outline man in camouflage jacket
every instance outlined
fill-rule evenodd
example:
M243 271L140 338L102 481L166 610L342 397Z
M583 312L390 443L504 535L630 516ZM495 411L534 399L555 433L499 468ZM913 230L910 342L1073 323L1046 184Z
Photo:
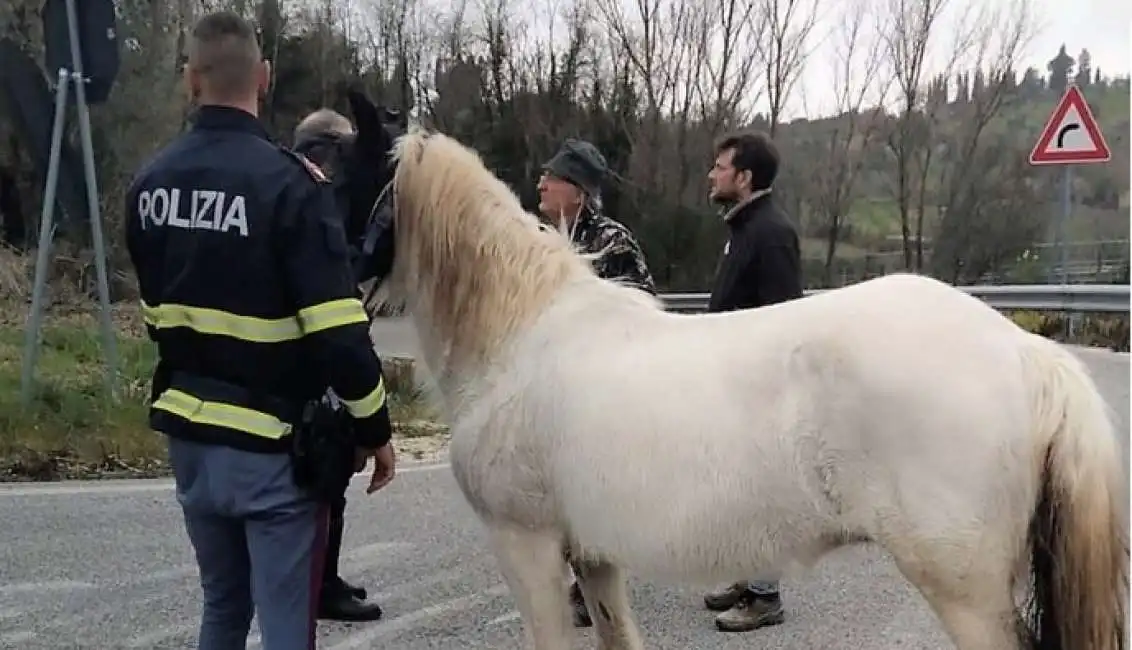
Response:
M538 187L540 199L539 210L545 219L569 236L571 241L581 254L598 254L591 263L597 275L655 295L656 288L639 243L627 227L604 214L601 209L601 182L608 171L605 159L595 146L588 142L575 139L567 139L556 154L544 164ZM574 624L579 627L593 626L580 589L576 581L568 589ZM567 552L565 558L577 576L580 571Z
M591 264L599 277L616 281L652 294L656 293L655 284L646 264L641 246L627 227L602 213L600 185L608 170L605 159L595 146L583 140L567 139L556 154L543 165L543 172L538 185L540 199L539 210L547 220L568 235L580 253L599 255Z

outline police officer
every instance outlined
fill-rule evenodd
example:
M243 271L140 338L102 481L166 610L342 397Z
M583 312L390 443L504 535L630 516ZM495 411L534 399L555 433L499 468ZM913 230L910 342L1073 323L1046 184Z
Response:
M366 603L367 591L362 587L350 584L339 575L339 562L345 524L344 515L346 496L344 490L333 498L330 504L328 541L323 567L322 584L318 617L323 619L360 622L379 620L384 613L378 603ZM323 108L311 113L298 124L293 133L293 149L309 158L331 177L343 163L344 145L352 138L354 130L348 118L331 109Z
M583 254L599 254L590 262L597 275L655 295L655 283L648 269L642 250L629 228L602 213L601 183L608 172L605 158L593 144L580 139L566 139L556 154L543 165L543 172L538 183L540 213L569 236L576 249ZM569 598L574 626L589 627L593 623L576 579L569 588ZM566 557L576 576L579 570L566 553Z
M352 281L345 238L331 187L318 168L271 141L256 117L258 100L270 77L251 26L234 12L218 12L204 16L193 28L184 79L199 107L192 128L164 148L135 176L127 192L126 235L129 254L138 277L145 322L160 354L152 385L150 426L167 436L177 495L198 563L204 603L198 646L201 650L244 648L253 612L258 616L264 650L309 650L315 647L316 611L327 525L326 506L300 483L296 449L310 403L332 387L350 415L356 448L355 471L374 458L369 494L387 485L394 475L391 429L381 365L369 340L367 318Z

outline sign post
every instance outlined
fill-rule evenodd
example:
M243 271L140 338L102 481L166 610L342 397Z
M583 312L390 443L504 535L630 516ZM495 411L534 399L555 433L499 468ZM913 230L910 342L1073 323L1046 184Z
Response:
M113 1L103 0L48 0L43 11L46 57L58 71L50 152L47 169L31 306L25 337L25 348L22 366L21 399L25 405L30 403L44 313L44 304L51 244L56 226L54 210L60 172L62 146L69 95L73 89L81 139L87 201L100 304L100 326L106 364L106 383L108 396L115 397L117 366L117 354L110 314L109 288L105 245L100 216L89 110L89 104L105 102L119 66ZM83 41L81 27L96 37Z
M1030 165L1062 165L1062 179L1061 212L1055 224L1055 246L1060 274L1060 284L1068 285L1068 257L1065 245L1066 227L1072 213L1072 181L1074 164L1104 163L1110 160L1111 152L1083 95L1077 85L1070 85L1053 111L1029 156ZM1051 272L1051 283L1056 282Z
M1072 164L1104 163L1110 160L1111 152L1083 95L1077 85L1070 85L1052 113L1030 155L1029 162L1033 165L1063 165L1062 192L1062 209L1055 226L1055 244L1058 254L1061 284L1068 284L1067 256L1064 244L1066 225L1072 213Z

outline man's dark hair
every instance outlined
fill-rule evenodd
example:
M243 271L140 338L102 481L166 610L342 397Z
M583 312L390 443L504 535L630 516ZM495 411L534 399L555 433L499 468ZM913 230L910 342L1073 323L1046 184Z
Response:
M715 148L715 155L718 156L728 150L734 150L732 163L737 171L749 171L751 175L751 190L755 191L770 188L776 178L780 160L777 148L769 135L763 132L752 131L729 134L719 141Z
M232 11L220 11L206 14L194 26L189 43L188 64L207 80L210 91L225 98L234 97L246 92L253 83L256 66L261 60L261 54L255 30L250 23Z

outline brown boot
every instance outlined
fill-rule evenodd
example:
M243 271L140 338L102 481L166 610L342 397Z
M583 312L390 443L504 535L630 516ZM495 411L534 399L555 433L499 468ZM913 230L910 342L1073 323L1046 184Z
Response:
M741 581L705 594L704 599L705 606L712 611L724 612L734 606L742 594L746 591L748 584L746 581Z
M743 593L733 607L716 617L716 626L720 631L731 632L742 632L749 631L766 626L779 624L784 621L784 614L783 607L780 597L776 596L762 597L747 593Z
M576 581L572 583L569 592L569 599L573 622L574 626L580 628L591 627L593 624L584 600L580 587Z

